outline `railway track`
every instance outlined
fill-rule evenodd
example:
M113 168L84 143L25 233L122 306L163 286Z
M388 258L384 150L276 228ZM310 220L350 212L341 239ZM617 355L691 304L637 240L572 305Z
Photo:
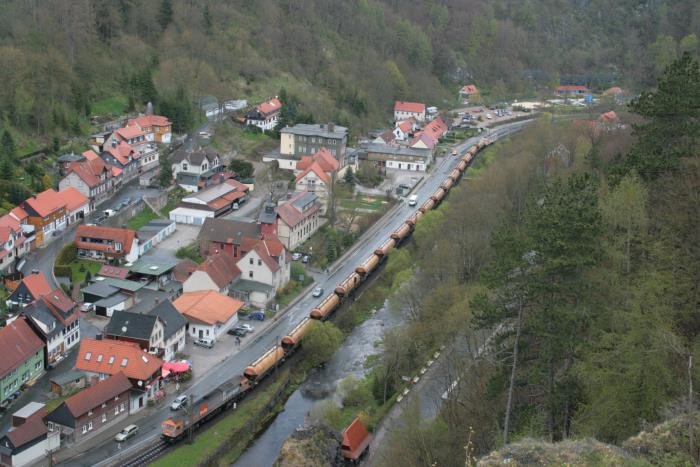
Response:
M167 443L160 438L155 444L137 456L129 460L122 463L120 467L137 467L146 466L164 453L167 449L169 447Z

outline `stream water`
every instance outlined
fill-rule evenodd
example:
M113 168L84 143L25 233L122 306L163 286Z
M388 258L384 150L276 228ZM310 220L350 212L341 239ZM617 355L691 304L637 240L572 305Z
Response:
M304 425L307 415L315 404L321 399L310 397L309 393L323 393L333 398L338 382L351 375L361 379L367 371L364 364L367 357L378 353L382 348L376 344L381 341L385 330L400 324L401 320L399 315L390 311L387 302L384 306L359 326L355 328L325 367L311 375L300 389L296 390L286 402L284 410L256 441L248 448L233 465L239 467L265 467L272 466L284 441L293 433L296 428Z

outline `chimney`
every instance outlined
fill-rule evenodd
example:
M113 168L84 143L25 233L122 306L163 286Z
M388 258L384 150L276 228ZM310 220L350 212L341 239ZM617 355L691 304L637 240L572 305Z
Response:
M328 123L328 132L332 133L334 130L334 123Z
M95 339L99 341L103 340L103 338L102 334L97 334L95 337Z
M116 140L112 140L112 146L114 149L117 145L117 141Z

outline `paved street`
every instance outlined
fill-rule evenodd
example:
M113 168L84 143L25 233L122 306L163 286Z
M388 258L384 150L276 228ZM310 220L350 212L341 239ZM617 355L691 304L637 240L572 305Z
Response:
M216 366L207 374L199 377L187 391L197 398L201 397L217 386L237 375L242 374L243 369L265 351L273 346L316 306L323 298L314 298L308 293L271 324L267 333L259 335L237 353ZM331 273L320 285L327 291L333 290L335 286L353 272L356 266L385 241L393 231L401 225L417 208L400 202L362 236L350 251L336 262L331 268ZM118 462L117 456L125 456L152 443L160 437L160 423L169 417L168 411L158 411L151 414L140 422L141 434L135 438L132 445L118 452L116 444L110 440L99 446L92 447L88 452L71 459L70 465L112 465ZM423 181L414 192L418 197L418 207L434 192L458 162L458 157L445 157ZM491 135L497 137L507 132L509 128L522 126L523 122L494 130ZM477 142L479 138L473 138L456 146L460 153ZM219 351L225 352L225 348L219 347ZM171 394L168 400L173 398Z

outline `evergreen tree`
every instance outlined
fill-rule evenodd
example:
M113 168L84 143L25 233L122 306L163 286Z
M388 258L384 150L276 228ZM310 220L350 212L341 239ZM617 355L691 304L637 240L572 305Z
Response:
M14 142L13 138L9 130L5 129L0 140L0 158L7 159L11 162L13 162L16 156L16 146Z
M634 126L637 140L627 159L628 168L633 169L646 178L656 178L662 173L677 167L679 158L693 154L697 154L700 135L700 68L698 62L687 53L667 67L659 81L657 90L653 92L644 92L630 104L631 110L645 118L645 122Z
M210 11L209 4L205 4L202 15L203 29L207 35L211 35L212 31L212 26L213 26L211 13Z
M158 23L161 27L161 30L164 31L171 24L173 17L173 13L172 0L161 0L158 13L157 19Z
M352 168L353 167L348 167L344 175L344 182L348 184L354 186L355 182L354 175Z

